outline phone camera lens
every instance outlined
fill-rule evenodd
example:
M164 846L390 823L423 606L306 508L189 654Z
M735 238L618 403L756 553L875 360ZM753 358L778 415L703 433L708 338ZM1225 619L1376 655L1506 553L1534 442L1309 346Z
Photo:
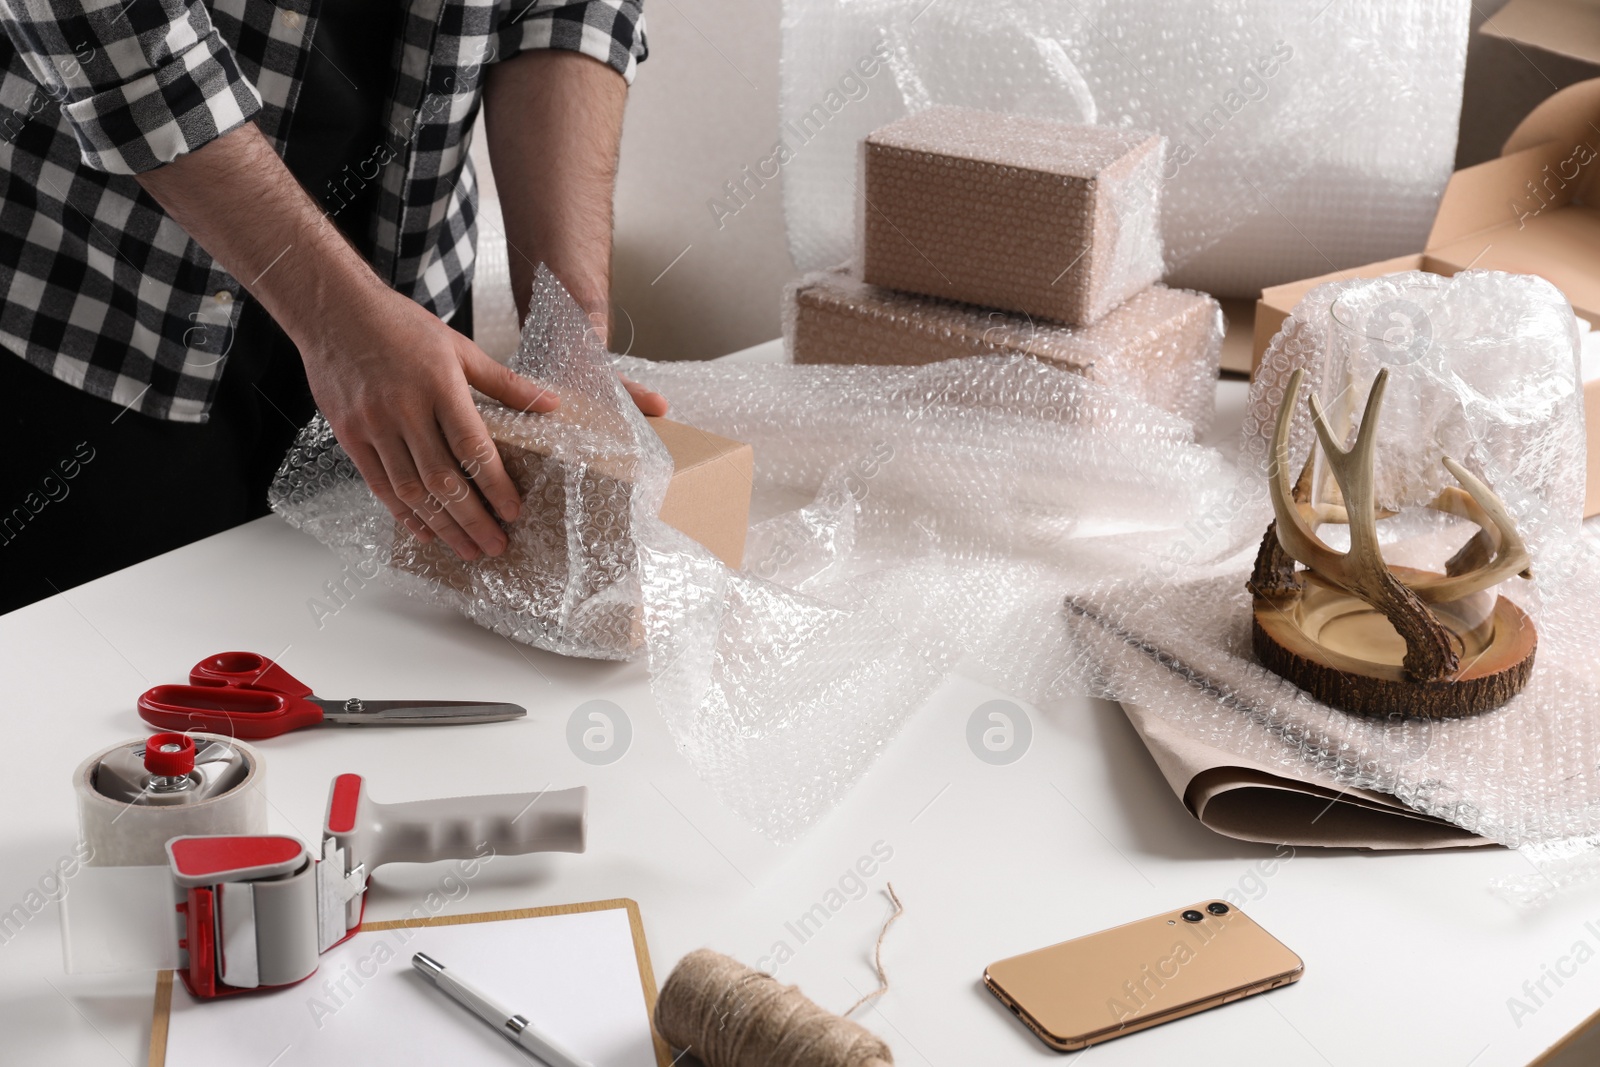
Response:
M1226 915L1231 910L1227 904L1220 902L1213 902L1207 905L1207 911L1216 916Z
M1204 915L1197 910L1190 909L1183 912L1181 917L1187 922L1198 923L1204 921Z

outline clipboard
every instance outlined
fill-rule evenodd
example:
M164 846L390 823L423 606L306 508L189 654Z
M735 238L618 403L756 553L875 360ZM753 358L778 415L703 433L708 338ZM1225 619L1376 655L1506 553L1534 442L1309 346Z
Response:
M405 929L422 929L622 910L626 912L640 985L646 1010L645 1024L649 1029L657 1067L671 1067L671 1053L666 1043L654 1029L652 1021L657 997L657 985L649 955L638 905L631 898L612 899L555 906L366 923L361 928L362 934ZM158 972L154 999L148 1064L152 1067L167 1067L167 1053L172 1031L172 1011L174 992L174 971ZM320 967L318 972L296 987L288 987L287 991L303 986L312 988L322 974ZM440 1012L445 1012L454 1007L441 998ZM248 995L228 999L245 1002L252 998ZM408 956L403 965L410 969Z

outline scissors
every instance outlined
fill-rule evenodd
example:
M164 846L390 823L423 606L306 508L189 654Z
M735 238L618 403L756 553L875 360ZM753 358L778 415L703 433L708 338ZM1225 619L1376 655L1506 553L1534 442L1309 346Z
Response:
M364 700L353 698L342 701L323 699L267 657L248 652L221 652L202 660L191 669L189 685L167 684L151 688L138 699L139 715L149 724L167 730L201 729L243 739L263 739L326 722L356 725L438 725L498 722L526 716L526 710L517 704L476 701Z

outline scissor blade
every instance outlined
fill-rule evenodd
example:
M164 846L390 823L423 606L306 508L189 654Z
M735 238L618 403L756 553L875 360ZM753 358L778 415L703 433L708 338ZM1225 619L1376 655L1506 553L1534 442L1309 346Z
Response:
M427 701L413 700L347 701L317 700L324 708L326 722L361 725L439 725L483 723L505 721L526 716L526 709L516 704L478 701Z

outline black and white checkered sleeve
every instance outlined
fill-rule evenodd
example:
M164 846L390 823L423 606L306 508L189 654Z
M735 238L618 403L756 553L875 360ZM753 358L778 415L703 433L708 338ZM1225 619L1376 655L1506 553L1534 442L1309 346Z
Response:
M506 59L521 51L537 49L559 49L579 52L610 66L631 85L638 64L647 57L641 0L511 0L505 7L505 18L498 35L498 59Z
M110 173L135 174L161 166L244 123L261 108L261 97L240 70L200 0L0 0L6 31L41 88L59 104L75 133L85 165Z

